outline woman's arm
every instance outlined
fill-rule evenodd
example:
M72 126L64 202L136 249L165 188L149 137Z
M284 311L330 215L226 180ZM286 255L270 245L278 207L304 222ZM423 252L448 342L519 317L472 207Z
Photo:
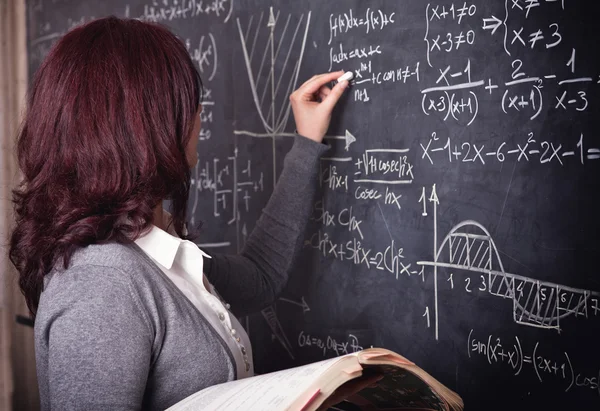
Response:
M295 256L300 247L300 238L308 220L316 189L321 154L327 150L328 146L298 135L284 161L284 167L275 189L239 255L210 254L212 258L204 260L204 270L209 280L227 303L231 304L233 312L237 315L242 315L259 310L272 303L285 285Z
M348 82L338 83L331 91L325 84L341 76L341 71L315 76L303 84L290 98L298 132L301 136L296 137L292 148L284 160L284 168L272 195L254 229L247 239L245 246L239 255L210 254L212 258L204 260L205 274L227 303L231 304L233 313L240 316L256 311L273 303L286 284L294 259L301 244L301 238L310 214L316 191L320 157L329 147L321 143L329 125L332 110L346 87Z

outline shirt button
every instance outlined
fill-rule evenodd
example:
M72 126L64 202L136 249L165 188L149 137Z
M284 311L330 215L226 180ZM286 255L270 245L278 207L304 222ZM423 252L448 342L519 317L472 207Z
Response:
M248 372L250 370L250 366L248 362L246 362L245 367L246 372Z
M240 337L237 337L236 340L238 343L241 341Z
M222 313L220 313L219 312L218 317L221 321L224 321L225 319L225 315Z
M245 355L246 355L246 351L245 347L242 346L241 349L242 354Z
M236 330L235 329L231 329L231 334L234 335L236 334Z
M229 306L231 305L226 303L225 306L226 309L229 310L231 306Z

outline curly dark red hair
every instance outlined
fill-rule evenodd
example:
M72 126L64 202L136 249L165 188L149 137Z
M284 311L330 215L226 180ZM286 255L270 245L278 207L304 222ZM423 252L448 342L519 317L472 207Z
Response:
M113 16L92 21L69 32L54 46L36 73L28 95L27 110L17 141L17 158L24 179L12 193L16 214L16 225L10 240L9 256L19 273L19 284L32 315L36 313L45 275L61 260L67 268L74 251L89 244L111 242L127 243L133 241L149 229L153 219L153 210L164 198L171 201L174 230L183 238L189 238L184 232L191 172L186 157L186 147L192 132L202 93L200 77L183 43L165 27L132 19L120 19Z

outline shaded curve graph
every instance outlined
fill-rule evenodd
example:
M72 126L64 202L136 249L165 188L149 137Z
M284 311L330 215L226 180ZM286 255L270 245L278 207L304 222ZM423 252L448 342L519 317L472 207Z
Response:
M446 268L479 273L487 277L486 291L495 296L512 300L514 323L540 328L560 330L560 322L570 316L583 316L587 319L589 304L592 299L597 304L591 308L598 312L598 299L600 292L587 290L535 279L506 272L504 268L495 244L489 232L484 226L473 220L466 220L457 225L446 235L434 256L434 261L420 261L416 263L423 266L432 266L437 273L437 268ZM437 316L436 311L436 339L438 339Z
M260 118L263 130L259 132L255 132L247 130L235 130L233 134L254 137L266 137L272 139L273 161L273 187L276 182L276 156L275 141L277 137L291 137L296 135L285 131L291 111L289 96L296 87L304 53L311 16L311 11L301 15L296 22L292 23L292 14L288 14L284 24L279 20L283 18L278 10L276 14L271 6L265 23L265 12L258 16L252 15L244 30L240 18L236 18L246 69L255 107ZM282 64L278 64L278 58L285 53L285 58ZM283 24L282 30L277 29Z

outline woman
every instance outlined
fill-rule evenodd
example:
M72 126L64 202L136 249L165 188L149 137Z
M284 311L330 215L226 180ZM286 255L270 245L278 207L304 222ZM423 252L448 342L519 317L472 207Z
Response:
M341 72L315 75L290 96L298 136L286 157L278 184L240 255L206 255L192 242L185 225L191 168L197 164L201 82L183 43L162 26L112 17L96 20L70 31L56 44L35 75L29 97L27 113L18 141L18 160L25 179L13 194L18 222L11 238L10 257L20 274L20 285L35 320L36 361L42 409L163 409L207 386L253 375L252 353L248 337L235 318L270 305L285 285L299 239L309 215L316 182L319 158L328 147L322 143L333 109L348 83L343 81L330 90L325 84L341 76ZM171 200L172 215L162 209L163 200Z

